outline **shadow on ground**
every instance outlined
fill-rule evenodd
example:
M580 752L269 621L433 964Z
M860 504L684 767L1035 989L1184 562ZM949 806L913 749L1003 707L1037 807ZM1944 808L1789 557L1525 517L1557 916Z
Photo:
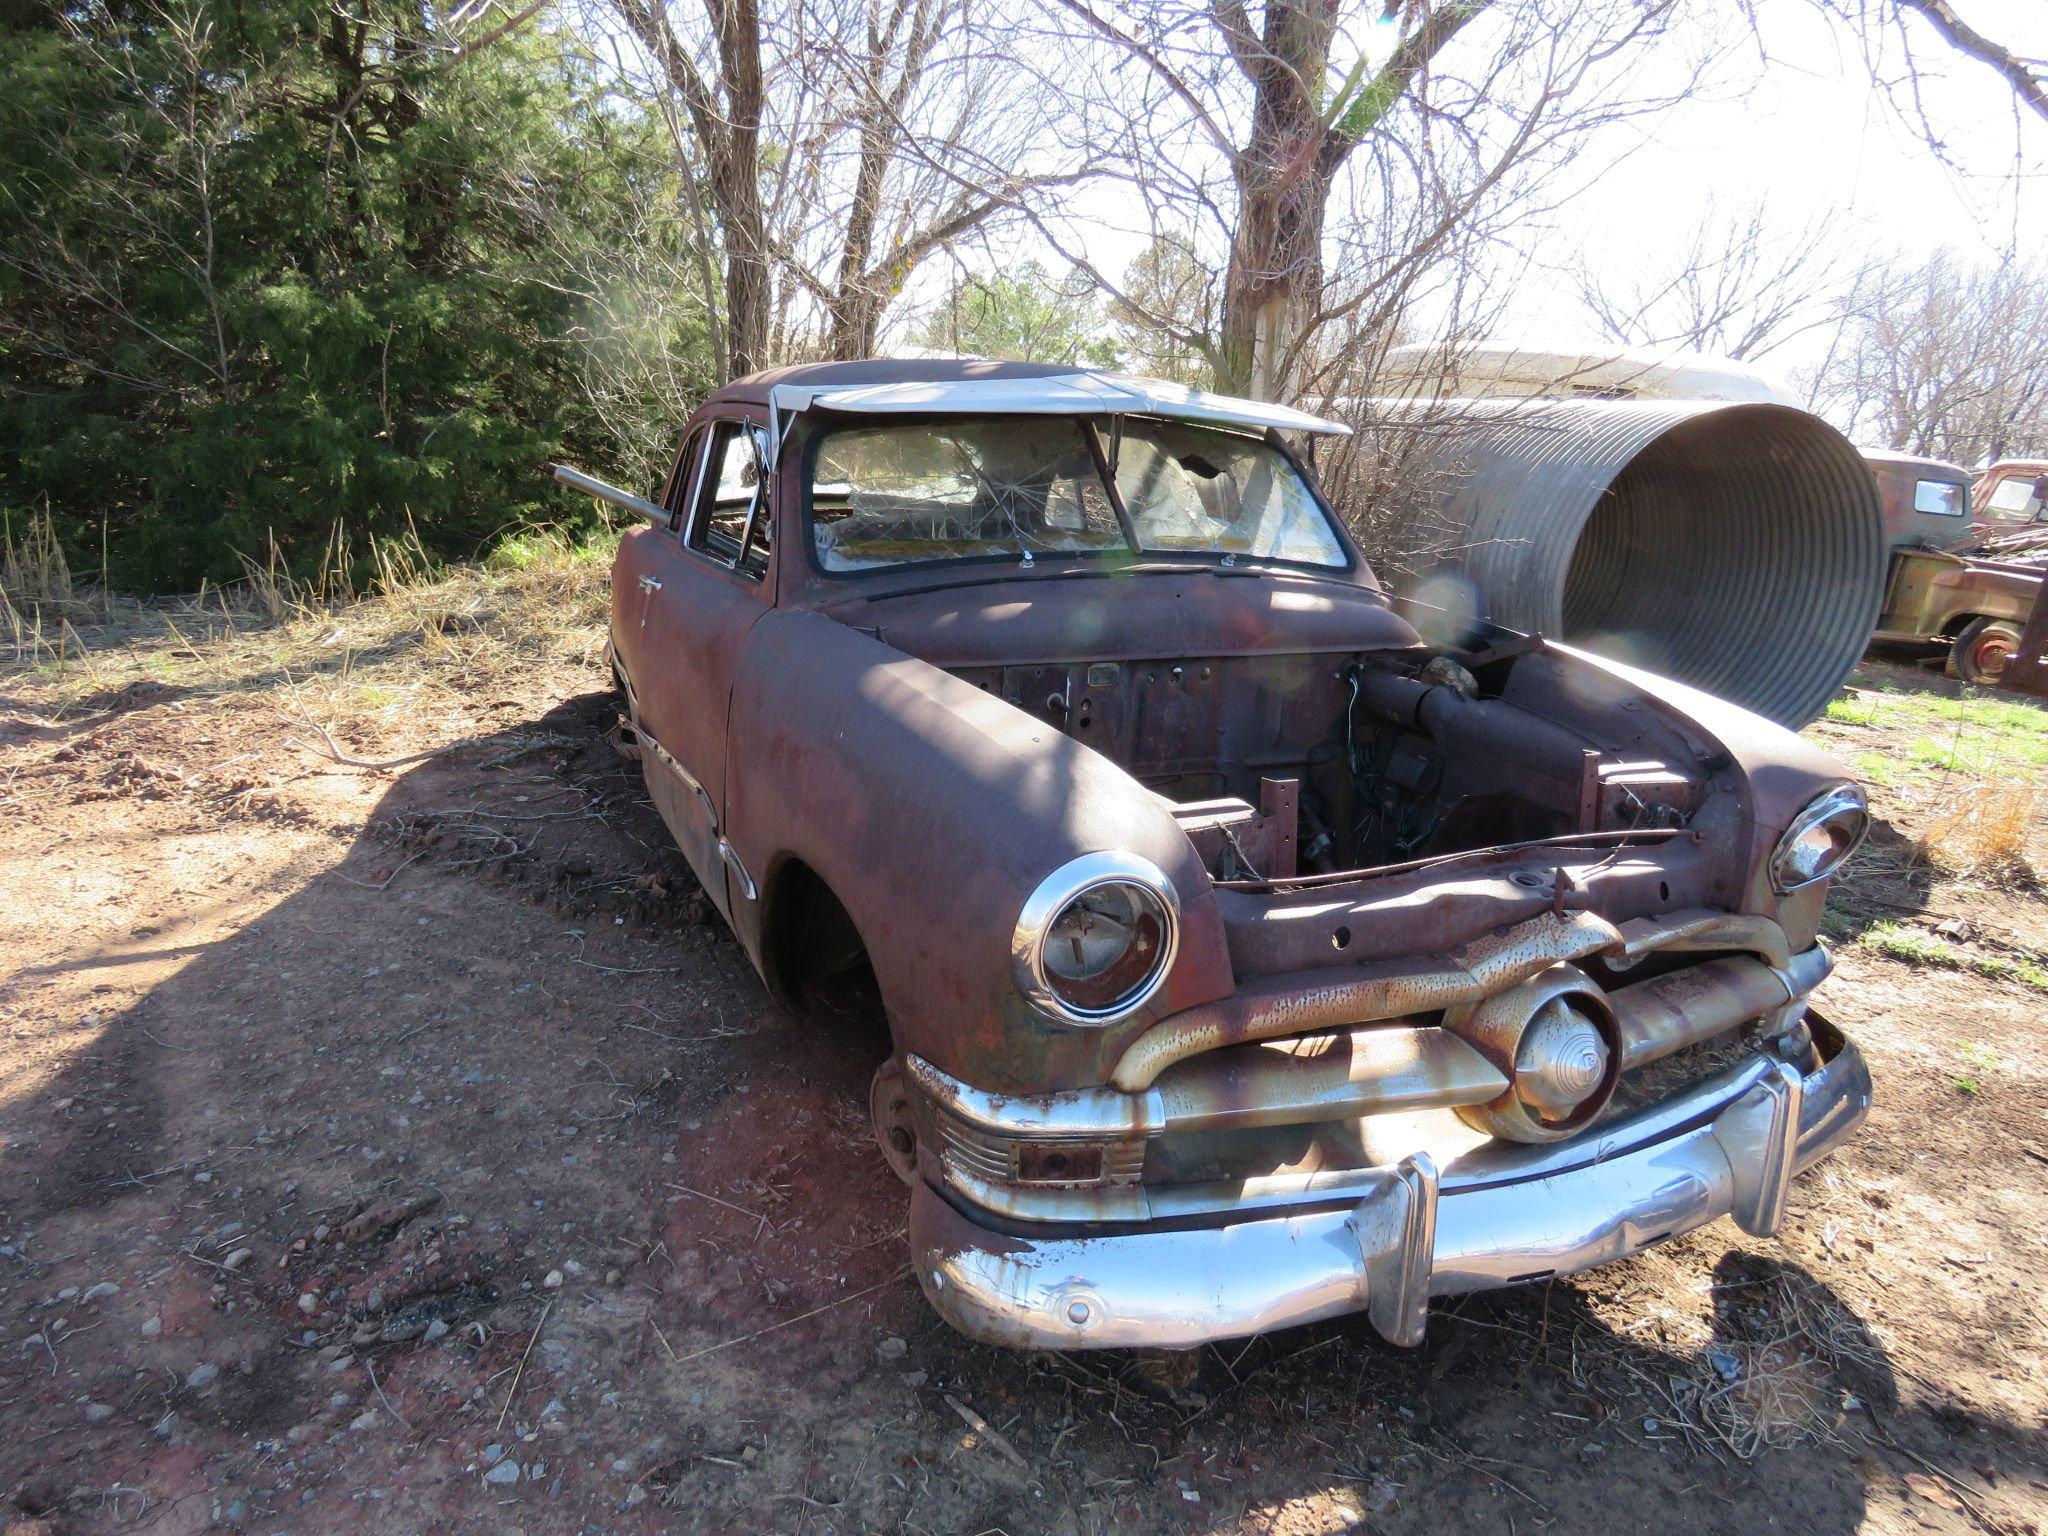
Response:
M2027 1464L2028 1430L1899 1388L1884 1346L1822 1278L1723 1226L1597 1276L1443 1306L1419 1351L1392 1350L1359 1320L1306 1328L1180 1358L1018 1356L970 1344L930 1314L903 1264L903 1195L871 1144L864 1106L877 1040L846 1021L794 1021L775 1009L693 885L638 784L604 739L613 701L594 693L397 778L346 855L216 941L156 946L184 963L133 1006L97 1019L62 1071L1 1111L0 1480L19 1518L69 1530L986 1531L1640 1529L1651 1511L1703 1531L1852 1532L1907 1473L1974 1484L1980 1463ZM1964 1503L1932 1500L1919 1512L1960 1525ZM72 954L74 978L107 957Z

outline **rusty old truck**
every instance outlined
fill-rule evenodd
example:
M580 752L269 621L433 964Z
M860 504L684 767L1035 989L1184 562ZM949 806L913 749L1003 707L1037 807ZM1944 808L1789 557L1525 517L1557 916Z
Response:
M2036 475L1985 475L1974 484L1970 471L1936 459L1867 449L1864 456L1879 487L1890 556L1884 599L1872 639L1941 647L1949 674L1972 684L1994 686L2008 681L2008 669L2043 590L2043 568L2007 554L2011 532L2026 525L2007 518L2007 511L2029 514L2034 503L2002 489L2011 483L2032 497Z
M871 976L893 1042L871 1091L877 1147L909 1188L911 1260L931 1305L966 1334L1009 1346L1178 1348L1361 1310L1389 1340L1419 1342L1433 1298L1569 1274L1727 1217L1754 1235L1779 1227L1793 1177L1843 1143L1866 1114L1871 1083L1858 1050L1812 1004L1831 963L1817 936L1826 889L1866 827L1865 799L1842 767L1793 734L1714 697L1553 641L1495 630L1467 649L1427 645L1391 606L1317 486L1308 446L1343 427L1289 409L1068 367L876 360L789 368L727 384L694 415L660 496L646 501L564 469L557 477L641 513L615 560L611 636L624 713L655 805L772 993L795 1012L837 980Z

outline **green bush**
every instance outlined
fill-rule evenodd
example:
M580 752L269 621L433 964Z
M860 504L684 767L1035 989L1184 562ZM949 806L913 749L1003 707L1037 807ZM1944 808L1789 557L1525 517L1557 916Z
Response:
M646 183L668 174L642 119L613 112L553 37L529 29L466 56L416 5L299 0L252 8L160 0L138 6L88 7L0 26L0 507L50 513L77 569L107 568L117 586L177 590L238 574L237 551L263 552L273 536L294 568L316 561L338 519L356 551L415 526L429 553L474 558L509 530L587 514L539 478L543 461L561 455L612 468L620 459L582 377L608 252L631 238L626 211L661 200ZM667 334L660 345L703 352L701 335ZM678 420L688 401L660 401L654 418Z

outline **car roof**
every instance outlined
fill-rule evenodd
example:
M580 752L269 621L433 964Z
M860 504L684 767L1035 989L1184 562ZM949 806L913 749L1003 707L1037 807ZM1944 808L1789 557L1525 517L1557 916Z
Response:
M861 414L971 414L1148 415L1245 428L1273 428L1327 435L1349 435L1350 427L1282 405L1213 394L1176 383L1057 364L928 358L880 359L798 366L755 374L724 386L712 400L763 403L785 418L814 408Z
M1908 466L1917 469L1945 471L1953 478L1964 480L1972 479L1972 472L1952 462L1893 450L1862 449L1863 456L1872 463L1877 464Z
M713 400L766 404L774 387L847 388L886 384L943 382L967 379L1051 379L1087 372L1075 364L928 358L879 358L793 365L759 372L729 382L714 393Z

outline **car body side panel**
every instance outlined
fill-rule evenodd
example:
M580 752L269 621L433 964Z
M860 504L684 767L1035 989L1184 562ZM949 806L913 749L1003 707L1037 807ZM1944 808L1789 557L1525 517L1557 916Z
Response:
M676 536L664 529L644 528L624 536L614 568L614 651L629 689L628 706L644 744L640 756L649 795L701 885L721 911L728 911L723 870L717 852L715 811L695 772L687 767L678 749L700 763L722 744L723 718L718 739L690 732L675 711L683 691L676 674L696 665L679 645L672 602L683 584Z
M1041 1091L1101 1081L1128 1041L1163 1014L1228 994L1234 985L1216 899L1191 845L1159 801L1106 758L1003 701L869 636L815 613L781 609L753 628L733 691L727 834L771 901L785 863L797 859L821 877L847 909L869 953L898 1044L992 1091ZM1130 1020L1098 1029L1057 1023L1033 1012L1015 986L1009 944L1023 902L1043 878L1080 853L1115 847L1147 857L1172 879L1181 901L1181 939L1173 970L1153 998ZM759 962L763 916L735 913L742 941Z
M642 528L624 538L615 568L615 646L632 689L636 726L650 746L641 756L650 794L708 896L731 919L746 902L744 882L733 879L720 855L719 832L724 810L728 756L727 718L733 677L749 631L773 603L773 560L766 580L735 571L706 553L685 547L688 508L682 529ZM669 486L672 500L689 481L688 465L680 465ZM756 414L728 409L717 414L752 421Z
M2043 584L2040 571L1975 560L1941 552L1907 550L1896 553L1885 605L1876 628L1880 639L1936 639L1953 635L1968 618L1982 616L2024 623Z

